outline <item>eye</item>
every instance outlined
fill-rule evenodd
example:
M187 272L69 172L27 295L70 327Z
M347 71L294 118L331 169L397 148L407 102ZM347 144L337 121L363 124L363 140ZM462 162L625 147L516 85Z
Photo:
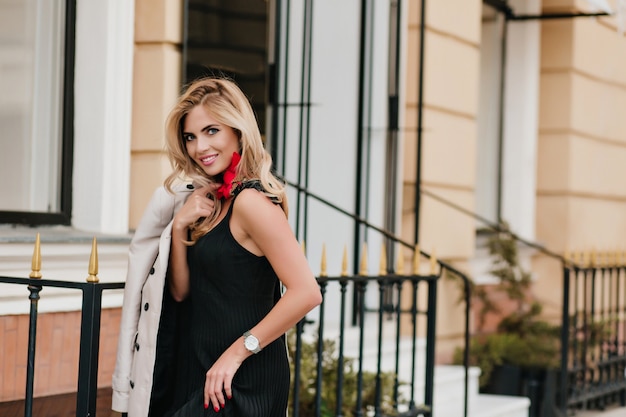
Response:
M193 134L185 133L182 136L183 141L186 142L191 141L195 139L195 136Z
M212 127L207 129L207 133L210 135L214 135L219 132L219 129L215 128L216 127Z

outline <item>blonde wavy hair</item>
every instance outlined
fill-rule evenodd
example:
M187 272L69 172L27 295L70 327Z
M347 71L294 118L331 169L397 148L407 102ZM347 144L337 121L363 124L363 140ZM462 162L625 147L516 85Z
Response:
M259 180L266 194L281 206L287 216L288 208L284 186L278 178L271 173L272 159L264 146L255 115L248 99L239 87L231 79L210 77L200 79L191 83L179 98L177 103L171 111L166 122L166 148L173 171L165 180L164 185L171 193L173 184L178 180L191 180L200 186L207 186L221 181L221 177L209 177L204 171L189 155L182 135L185 118L194 107L201 105L220 123L233 129L239 139L241 159L236 169L235 183L251 180ZM200 219L190 227L192 243L205 234L213 227L222 209L221 201L215 198L215 209L211 216Z

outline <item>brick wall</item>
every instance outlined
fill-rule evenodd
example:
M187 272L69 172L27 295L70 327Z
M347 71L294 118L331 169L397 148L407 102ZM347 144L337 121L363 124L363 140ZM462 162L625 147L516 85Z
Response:
M80 341L80 312L39 313L37 327L34 386L34 397L45 396L76 391L78 376L78 361ZM0 316L0 401L10 401L24 398L26 382L26 366L28 349L29 315L15 315L13 316ZM115 363L121 309L102 310L98 376L98 388L111 386L111 378Z

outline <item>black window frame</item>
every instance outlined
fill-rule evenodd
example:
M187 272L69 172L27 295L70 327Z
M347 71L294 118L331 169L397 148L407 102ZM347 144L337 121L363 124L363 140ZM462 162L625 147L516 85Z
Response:
M73 156L74 130L74 94L75 50L76 6L76 0L66 0L65 9L65 25L63 83L62 111L61 118L62 130L61 135L62 147L61 156L60 205L60 211L54 212L19 211L0 211L0 224L17 224L33 226L44 225L71 225L72 198Z

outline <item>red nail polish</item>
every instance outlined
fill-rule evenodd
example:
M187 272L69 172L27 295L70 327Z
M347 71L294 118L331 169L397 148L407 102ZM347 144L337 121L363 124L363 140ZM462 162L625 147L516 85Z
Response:
M232 399L232 395L228 395L227 397L228 399Z
M204 405L204 409L208 409L209 406L208 403L205 403Z
M214 409L216 412L219 412L219 407L215 406Z

